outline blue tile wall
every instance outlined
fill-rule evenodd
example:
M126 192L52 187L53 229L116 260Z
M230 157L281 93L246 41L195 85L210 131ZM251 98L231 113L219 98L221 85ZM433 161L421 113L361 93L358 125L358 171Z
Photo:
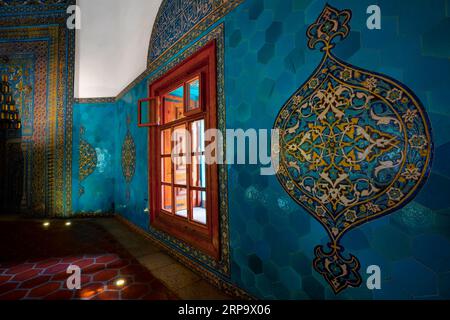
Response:
M149 225L149 214L144 210L147 208L149 196L148 193L148 169L147 138L148 130L144 128L138 128L137 123L137 108L138 100L148 96L148 89L146 81L142 81L117 102L117 124L115 132L116 147L116 158L119 159L116 167L115 174L116 184L114 192L114 196L116 201L116 212L120 214L143 229L147 229ZM130 119L129 130L135 142L136 148L136 165L135 174L131 182L127 183L122 173L121 160L121 155L122 145L127 132L127 118Z
M260 176L258 166L242 165L229 166L229 200L231 260L232 270L231 281L260 299L437 299L450 298L450 167L447 160L450 153L450 93L450 40L448 36L449 0L420 1L416 0L331 0L330 4L340 9L347 8L353 10L352 31L347 40L337 46L336 54L354 65L391 76L409 86L423 102L431 119L435 145L435 157L430 178L413 202L389 216L371 222L348 233L343 240L343 245L360 259L363 282L362 287L349 289L338 295L334 294L321 276L312 269L313 249L318 244L326 244L327 237L323 227L287 196L275 177ZM225 90L228 128L271 128L279 109L297 88L308 78L320 61L321 53L307 49L306 29L316 18L326 2L321 0L247 0L222 20L225 26ZM114 136L114 169L112 174L114 189L108 197L114 199L115 211L144 229L148 227L147 200L147 131L136 127L136 101L147 95L147 85L145 79L115 104L116 112L113 133L108 129L109 137ZM135 141L137 159L135 176L131 183L126 183L121 170L121 147L127 131L127 116L131 119L130 131ZM380 265L382 273L382 290L369 291L364 284L367 277L364 271L372 264ZM366 7L376 3L382 8L382 30L371 31L366 28ZM106 110L95 105L90 111L87 105L75 108L75 120L81 116L76 113L87 113L86 118L104 118ZM102 132L104 124L93 122L90 126L93 137ZM98 209L103 210L103 206L98 199L92 199Z
M95 214L110 213L114 212L115 202L114 198L115 170L117 159L115 155L116 146L116 142L111 133L116 129L116 111L115 104L75 104L73 108L74 112L73 117L73 165L72 170L73 174L72 181L72 209L75 214ZM82 137L86 141L96 150L97 158L97 166L93 173L87 177L84 181L79 181L79 163L80 129L84 127ZM80 194L80 187L84 188L84 192Z
M343 245L360 259L364 281L360 288L347 290L336 296L321 277L312 269L313 251L315 245L326 242L326 235L321 226L287 196L274 177L261 177L257 166L230 166L229 171L229 188L232 255L232 280L259 298L298 299L430 299L449 298L450 241L450 168L447 160L450 153L450 105L448 91L450 84L450 39L448 35L448 1L347 1L330 1L333 6L342 9L347 8L353 10L352 31L347 39L336 47L335 54L355 65L392 76L409 86L424 102L431 119L436 149L435 160L429 180L413 202L390 216L374 221L347 234L342 241ZM308 77L319 63L322 54L307 49L306 28L317 18L326 1L284 0L248 0L225 18L227 128L271 128L281 106ZM380 265L382 272L382 290L370 291L365 287L365 269L372 264ZM378 4L382 11L382 30L371 31L366 28L366 8L372 4Z

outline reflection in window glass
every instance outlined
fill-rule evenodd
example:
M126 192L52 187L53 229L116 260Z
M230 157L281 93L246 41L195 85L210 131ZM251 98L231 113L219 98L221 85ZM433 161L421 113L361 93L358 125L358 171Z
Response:
M188 102L187 111L191 111L199 108L200 106L200 82L198 77L192 81L187 83L188 97L189 97Z
M199 187L206 188L206 170L205 157L206 156L203 155L199 156L193 156L192 159L192 185L196 187Z
M162 186L161 199L161 206L163 210L170 212L172 212L172 187L165 185Z
M164 97L164 101L163 114L164 123L168 123L182 118L184 117L184 87L182 86L171 92Z
M175 157L173 158L174 166L174 170L175 174L174 179L174 183L178 185L186 185L187 167L186 160L186 156L182 156L184 157Z
M185 188L175 188L175 200L176 204L175 213L176 215L188 218L188 214L187 207L188 209L187 202L187 192Z
M171 157L165 157L161 159L161 173L162 177L161 178L162 182L171 183L172 181L172 162Z
M206 192L204 191L191 191L192 197L192 219L197 222L204 224L206 224Z
M171 153L171 131L172 130L168 129L161 132L161 154L164 155L170 155Z
M205 122L202 118L202 120L196 121L191 124L192 147L192 152L197 153L204 152L205 148Z
M187 153L187 138L189 133L186 130L184 125L175 128L173 134L173 141L174 145L173 152L174 155L183 155Z

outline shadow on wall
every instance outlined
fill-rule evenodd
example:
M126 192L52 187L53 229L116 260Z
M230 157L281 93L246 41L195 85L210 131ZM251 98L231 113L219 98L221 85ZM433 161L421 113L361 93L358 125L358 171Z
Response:
M8 139L2 135L0 138L0 214L16 214L21 212L22 208L25 204L22 202L24 193L24 157L21 144L21 138Z

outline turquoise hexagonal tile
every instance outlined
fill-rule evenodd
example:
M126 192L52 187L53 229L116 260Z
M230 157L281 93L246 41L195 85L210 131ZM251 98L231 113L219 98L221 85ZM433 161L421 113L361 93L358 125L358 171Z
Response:
M264 261L263 264L263 271L264 273L267 277L269 279L273 282L279 281L279 274L277 266L271 261L270 260L268 261Z
M450 299L450 272L446 272L448 273L441 274L439 277L439 292L442 297L446 299Z
M267 276L263 274L260 274L256 276L256 288L260 291L262 296L264 297L268 296L272 294L272 282Z
M280 270L280 280L283 285L292 293L301 291L302 289L302 280L299 274L290 267L285 267Z
M413 255L418 261L427 266L436 272L444 272L450 270L450 242L444 237L437 235L430 234L426 234L414 238L412 247Z
M248 12L249 18L251 20L255 20L259 18L264 9L264 1L262 0L256 0L251 2Z
M248 256L248 266L251 271L256 275L261 274L263 271L263 263L259 257L257 255L253 254Z
M364 232L359 229L355 229L351 231L350 231L347 236L342 239L342 244L347 250L352 251L360 250L369 247L369 242Z
M372 247L381 255L391 260L398 260L410 256L411 252L411 241L406 234L397 229L389 225L385 225L378 228L374 231L374 235L370 242Z
M303 289L308 296L312 299L317 300L323 300L324 298L324 289L323 285L316 280L313 276L307 276L302 279L302 285Z
M264 44L258 52L257 57L259 62L263 64L267 64L273 57L275 53L275 47L273 44L267 43L265 44Z
M436 148L433 176L416 198L414 202L390 216L373 221L357 231L346 235L345 246L361 259L362 271L370 264L379 264L382 269L382 289L370 292L364 287L335 296L311 268L315 244L326 242L325 233L319 224L289 199L272 176L260 181L258 169L232 166L230 170L230 224L239 231L234 243L247 257L253 254L262 260L263 266L260 283L256 280L247 287L243 281L243 272L232 265L234 281L261 298L296 298L359 299L363 298L392 299L444 296L448 280L444 275L449 273L441 255L433 262L433 249L428 255L424 249L439 242L429 238L436 236L450 241L450 207L446 205L449 199L442 194L446 189L446 180L450 175L446 162L438 159L447 158L445 146L450 140L447 134L450 123L446 90L450 81L450 60L439 57L447 48L435 45L440 40L429 32L444 20L444 1L435 0L428 6L422 2L401 0L395 1L379 0L383 18L383 30L369 31L365 28L366 8L372 3L368 0L336 0L332 5L353 10L351 41L338 49L342 59L348 57L349 63L389 75L407 84L421 99L430 113ZM320 61L321 54L306 48L306 28L323 8L325 0L298 1L247 0L224 20L227 40L226 63L227 127L240 127L271 128L277 111L295 89L305 81ZM296 292L282 283L281 276L290 267L302 279L302 289ZM263 231L263 237L255 242L253 238L260 232L247 229L247 219L255 220ZM243 119L237 109L244 102L250 110L250 119ZM408 284L402 271L415 277L423 277L418 284ZM232 257L240 267L248 270L247 261L242 261L242 253ZM230 64L234 61L246 67L238 74ZM237 43L237 33L233 37L234 48L230 44L230 39L237 29L241 31L241 40ZM283 27L279 35L273 24L282 21ZM422 18L416 23L408 18L418 14ZM293 75L287 83L281 83L286 74ZM426 40L428 53L422 48L422 38ZM247 239L252 239L252 246L242 245ZM284 233L293 235L292 239L281 238ZM253 95L248 93L248 83L252 84ZM432 269L443 270L438 278ZM273 42L274 47L265 47L266 41ZM422 246L415 243L425 238ZM241 181L252 179L251 184ZM241 48L246 40L248 45ZM289 246L294 241L297 246Z
M398 288L406 291L410 295L416 298L424 297L438 294L438 277L433 271L416 260L412 258L408 258L394 263L393 266L392 277L393 285L399 286Z
M274 44L280 37L283 31L283 23L279 21L274 21L267 29L265 35L265 39L266 43Z
M272 286L273 293L277 299L282 300L289 300L291 297L290 291L289 290L285 285L280 282L275 282L277 283L273 283Z
M391 216L390 220L390 224L409 234L420 234L422 233L434 225L435 219L436 214L430 209L423 206L417 202L412 202Z
M242 282L247 288L252 287L255 285L255 274L250 270L246 267L245 268L241 268L241 276Z
M306 256L303 252L298 252L296 253L292 253L290 256L290 264L294 270L302 276L311 275L312 269L310 258Z

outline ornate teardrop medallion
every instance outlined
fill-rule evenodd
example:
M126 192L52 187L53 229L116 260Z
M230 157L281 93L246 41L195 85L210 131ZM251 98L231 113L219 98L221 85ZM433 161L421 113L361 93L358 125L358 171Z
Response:
M340 11L327 5L318 18L307 30L309 49L319 47L324 53L323 58L313 75L298 90L281 109L274 126L280 130L280 164L277 177L288 194L322 224L331 238L327 249L320 245L315 248L314 267L331 286L334 292L338 293L348 287L356 287L361 284L360 263L355 256L345 253L339 242L346 232L359 225L392 212L404 205L413 198L427 177L431 165L432 149L431 130L425 110L418 98L405 86L392 78L356 67L340 60L333 55L332 51L336 41L345 39L349 32L350 10Z

